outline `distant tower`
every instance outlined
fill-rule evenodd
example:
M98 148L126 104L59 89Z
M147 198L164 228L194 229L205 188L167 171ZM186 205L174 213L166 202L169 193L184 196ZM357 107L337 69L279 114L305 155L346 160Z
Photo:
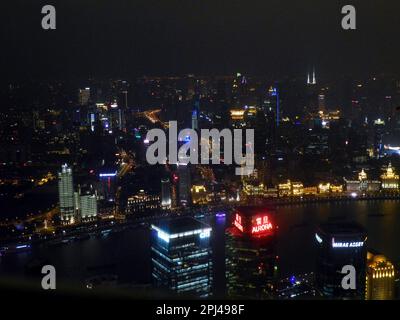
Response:
M311 73L307 73L307 84L310 85L315 85L317 84L316 79L315 69L314 67L312 75L312 79L311 81L310 74Z
M313 79L311 84L316 85L316 81L315 68L313 70Z
M194 130L198 130L198 120L200 113L200 94L198 93L196 93L194 99L194 107L192 113L192 129Z
M89 103L91 92L89 87L83 89L79 89L78 100L79 105L82 106L87 105Z
M69 222L73 219L75 212L74 207L74 197L73 180L72 169L66 164L62 165L62 170L58 174L58 187L60 207L61 219L64 222Z
M172 201L171 196L171 187L170 180L167 178L161 180L161 205L163 209L167 209L171 208Z
M197 110L193 110L192 113L192 129L194 130L198 130L198 115Z
M190 197L191 181L190 166L182 163L178 165L179 186L178 184L179 200L179 201L181 205L186 206L190 205Z
M276 125L278 128L280 121L280 112L281 114L280 107L280 101L278 88L276 87L271 86L269 90L269 94L271 97L275 97L276 101L275 105L276 109L275 111L276 121Z
M128 108L128 92L127 90L123 90L122 93L124 94L125 106L126 111Z

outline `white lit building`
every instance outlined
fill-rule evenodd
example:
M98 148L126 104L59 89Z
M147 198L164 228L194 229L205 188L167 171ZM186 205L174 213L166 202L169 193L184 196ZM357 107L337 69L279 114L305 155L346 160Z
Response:
M98 211L98 207L96 194L86 194L80 196L80 210L81 218L83 221L92 220L97 217Z
M172 203L171 194L171 186L170 181L167 177L167 179L162 179L161 182L161 205L163 209L167 209L171 208Z
M60 210L61 218L62 222L67 223L71 222L74 218L75 212L74 193L72 169L66 164L62 165L62 170L58 174L58 190L59 196Z

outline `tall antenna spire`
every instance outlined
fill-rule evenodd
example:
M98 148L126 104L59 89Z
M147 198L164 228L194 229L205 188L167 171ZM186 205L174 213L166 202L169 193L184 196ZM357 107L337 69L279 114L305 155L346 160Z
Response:
M313 71L313 77L312 84L315 85L316 83L315 68L314 66Z

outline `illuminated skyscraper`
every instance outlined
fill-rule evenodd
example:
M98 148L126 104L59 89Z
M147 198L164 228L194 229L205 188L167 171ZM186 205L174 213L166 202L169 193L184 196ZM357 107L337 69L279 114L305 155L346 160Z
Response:
M101 187L100 186L101 197L105 200L109 202L115 202L116 190L117 176L117 172L115 171L104 171L99 174L99 178Z
M85 88L83 89L79 89L78 101L79 105L84 106L88 104L90 99L90 88Z
M198 114L197 110L193 110L192 115L192 129L194 130L198 130Z
M98 213L97 197L95 193L86 193L80 195L80 213L82 221L86 221L95 219Z
M208 297L212 291L212 251L210 243L211 229L208 225L192 218L185 217L177 219L161 221L152 225L152 245L151 249L152 259L152 275L154 286L160 289L165 289L188 296L203 297Z
M310 85L315 85L317 84L316 79L315 69L314 67L312 75L312 79L311 80L309 72L307 75L307 84Z
M342 223L338 224L328 223L320 226L317 230L315 236L317 248L316 285L321 294L326 297L336 299L364 299L365 295L366 263L366 232L360 225L353 223ZM341 274L343 267L348 265L353 266L356 273L355 275L356 289L346 289L342 287L342 280L347 274Z
M394 266L385 256L381 255L375 255L368 251L367 258L367 267L366 290L366 300L391 300L395 298L395 270Z
M179 201L181 205L186 206L190 205L191 199L190 195L191 183L191 178L190 165L186 165L181 163L178 167L179 187L178 192L179 190Z
M194 97L194 107L192 111L192 128L193 130L197 130L199 129L199 125L200 107L200 94L197 92Z
M273 208L259 207L238 207L233 217L233 224L226 232L226 268L227 290L228 295L234 297L265 298L269 298L273 297L275 293L278 270L278 258L276 252L276 227L274 219L274 212Z
M60 210L61 218L62 222L67 223L71 221L74 217L75 214L74 197L73 180L72 169L66 164L62 165L62 170L58 174L58 189L60 206Z
M171 184L169 179L167 178L161 180L161 205L163 209L167 209L171 208L172 203L171 196Z

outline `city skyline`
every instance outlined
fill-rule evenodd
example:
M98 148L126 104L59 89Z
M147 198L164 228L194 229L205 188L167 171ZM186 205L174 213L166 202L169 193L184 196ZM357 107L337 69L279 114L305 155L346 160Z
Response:
M231 315L238 315L241 300L400 300L400 216L400 45L396 38L400 26L398 1L355 0L351 5L341 0L336 2L275 0L225 1L151 1L55 0L51 3L15 1L5 6L0 37L5 48L0 55L0 267L0 284L22 293L29 287L56 297L105 294L106 299L114 294L155 301L194 299L198 304L215 299L239 304L235 310L229 302L220 304ZM163 304L160 313L179 312L193 315L196 310L170 308ZM220 312L211 305L209 313Z

